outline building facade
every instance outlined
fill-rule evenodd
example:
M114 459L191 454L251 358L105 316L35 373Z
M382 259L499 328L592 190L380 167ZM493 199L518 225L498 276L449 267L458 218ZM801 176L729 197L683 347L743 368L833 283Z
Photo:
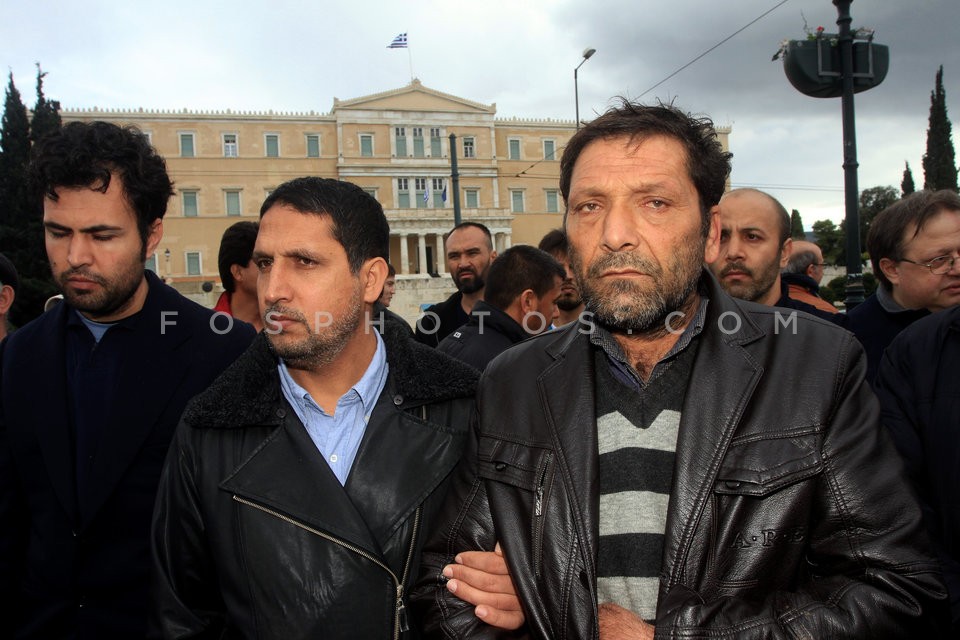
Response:
M563 201L559 191L559 157L575 129L574 122L543 119L496 118L496 104L482 104L431 89L414 80L402 88L353 99L334 101L330 113L219 112L71 109L62 112L63 122L101 120L135 125L148 134L157 151L164 156L177 193L164 220L165 236L155 255L148 257L148 266L186 294L211 307L220 291L217 261L220 237L225 229L238 220L257 219L262 202L278 184L298 176L312 175L347 180L364 188L382 204L391 228L390 261L399 275L392 309L413 323L422 304L442 300L455 289L443 261L443 236L454 226L454 198L459 198L461 220L481 222L490 228L498 252L516 243L537 244L544 233L562 224ZM452 177L452 144L459 172L456 189ZM729 129L721 129L721 139L726 148Z

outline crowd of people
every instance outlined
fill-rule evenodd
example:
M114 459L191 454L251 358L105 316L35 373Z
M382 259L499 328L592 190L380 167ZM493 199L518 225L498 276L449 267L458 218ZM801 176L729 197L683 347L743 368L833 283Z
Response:
M825 261L816 243L791 238L789 215L780 201L756 189L725 190L731 165L711 121L670 106L623 102L579 129L562 152L560 188L566 207L562 224L538 243L495 250L490 231L479 221L463 221L445 237L445 261L456 290L411 325L390 309L397 286L385 213L373 196L347 181L306 176L283 183L264 200L258 221L233 224L222 236L218 264L224 291L213 310L191 302L144 267L160 242L172 182L144 133L104 122L72 123L34 145L28 185L42 211L45 249L63 302L7 336L7 314L20 286L15 266L0 253L0 633L10 638L660 638L951 638L960 631L960 203L954 191L917 191L885 209L871 224L866 244L880 287L863 304L842 313L818 295Z

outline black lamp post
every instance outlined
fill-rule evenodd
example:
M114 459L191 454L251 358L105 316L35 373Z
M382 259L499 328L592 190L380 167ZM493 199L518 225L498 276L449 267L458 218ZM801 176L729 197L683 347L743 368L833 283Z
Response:
M579 112L578 89L578 69L591 57L596 53L596 49L592 48L586 48L582 53L583 60L575 67L574 72L575 96L575 120L576 128L579 129L580 123Z

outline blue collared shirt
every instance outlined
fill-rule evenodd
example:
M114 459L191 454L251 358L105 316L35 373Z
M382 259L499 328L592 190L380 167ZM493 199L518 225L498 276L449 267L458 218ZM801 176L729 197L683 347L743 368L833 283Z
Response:
M311 439L342 485L346 483L369 420L387 378L388 368L383 340L377 332L373 332L377 340L377 347L371 363L359 381L338 400L334 415L327 414L311 397L308 392L294 381L282 360L278 366L282 392L305 427Z

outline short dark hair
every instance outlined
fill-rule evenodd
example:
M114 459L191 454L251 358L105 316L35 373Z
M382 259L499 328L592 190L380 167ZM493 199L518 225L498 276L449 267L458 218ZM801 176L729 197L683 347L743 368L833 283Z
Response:
M165 215L169 199L173 194L173 185L167 173L164 160L151 145L146 135L134 126L121 127L113 123L96 121L88 123L72 122L41 139L34 147L29 170L29 183L31 192L38 201L45 197L57 201L57 188L88 188L106 193L114 173L119 177L124 195L135 212L141 240L145 244L151 224Z
M871 223L866 242L875 275L888 291L892 289L892 284L885 275L880 267L881 259L886 258L896 262L904 258L905 241L904 236L909 226L914 225L913 237L920 233L926 223L932 218L944 211L960 212L960 196L955 192L948 190L921 190L913 193L892 204L880 212Z
M225 291L232 293L235 289L235 281L230 268L235 264L246 267L251 259L255 244L259 226L257 222L249 221L240 221L232 225L225 230L221 239L218 256L218 265L221 281Z
M559 255L568 256L569 252L569 242L566 233L561 229L553 229L546 233L540 241L538 245L539 249L544 251L555 257Z
M600 139L628 138L631 143L639 143L653 136L661 135L677 140L686 149L686 164L689 175L699 195L702 218L702 231L705 236L709 228L709 212L711 207L717 204L723 194L730 171L732 154L723 150L712 121L708 118L697 118L680 110L671 104L645 105L630 102L625 98L620 98L621 103L580 128L567 144L560 162L560 189L565 201L569 206L569 194L574 166L582 151L591 143Z
M487 239L489 251L493 251L493 241L492 234L488 227L482 223L471 221L464 221L454 226L444 237L444 242L454 232L465 228L472 227L479 229L483 232Z
M286 205L300 212L328 216L331 222L334 237L345 250L352 274L357 274L366 260L379 257L387 261L389 253L389 225L379 202L360 187L351 183L330 178L300 177L281 184L265 200L260 211L261 218L274 205Z
M387 277L395 277L396 275L396 270L394 266L392 264L388 263L388 272Z
M546 252L528 245L514 245L506 250L491 262L484 292L484 300L490 305L502 310L506 309L524 290L531 289L540 298L556 286L555 277L562 279L566 276L565 270L558 261Z
M0 286L10 286L13 290L16 294L20 285L19 275L12 261L0 252Z

